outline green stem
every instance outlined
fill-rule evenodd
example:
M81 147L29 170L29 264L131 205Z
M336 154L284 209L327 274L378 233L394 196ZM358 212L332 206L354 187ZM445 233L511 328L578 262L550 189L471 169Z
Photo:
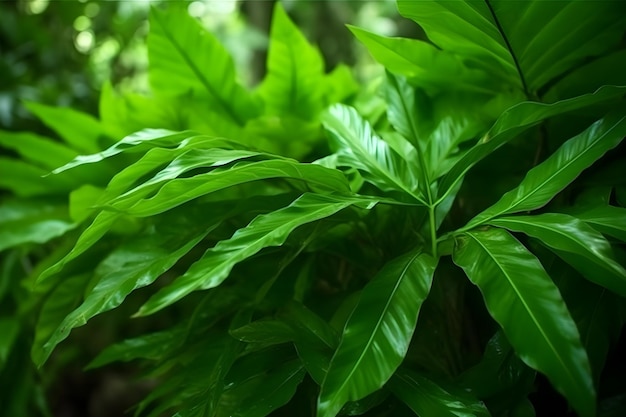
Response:
M435 209L436 205L430 205L429 208L430 233L431 243L431 250L433 257L437 258L437 243L436 228Z

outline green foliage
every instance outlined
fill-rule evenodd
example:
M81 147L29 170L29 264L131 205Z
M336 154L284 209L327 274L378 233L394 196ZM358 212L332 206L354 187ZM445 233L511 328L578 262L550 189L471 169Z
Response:
M563 398L580 417L621 412L612 394L626 390L623 379L605 377L626 320L625 220L622 145L626 132L626 82L607 65L624 52L619 43L626 31L626 14L622 2L451 2L398 0L399 12L422 26L429 40L382 37L351 25L350 29L386 71L370 85L359 86L344 65L326 74L321 54L300 32L279 3L274 9L265 79L253 90L240 83L232 59L220 42L175 3L168 10L152 9L148 43L151 94L143 96L104 86L98 120L72 110L29 103L27 107L57 134L60 141L28 133L0 132L0 144L14 153L2 158L0 222L1 277L0 374L6 379L16 359L27 368L24 347L32 344L31 357L44 376L67 361L58 352L77 344L75 328L98 331L100 314L119 328L115 342L91 360L88 369L132 361L156 387L135 409L136 416L230 416L307 415L532 416L546 408L532 393ZM13 397L14 410L28 410L25 399L38 395L24 391ZM127 330L126 324L138 321L152 324ZM24 374L25 385L35 379L33 370ZM542 386L538 372L550 382Z

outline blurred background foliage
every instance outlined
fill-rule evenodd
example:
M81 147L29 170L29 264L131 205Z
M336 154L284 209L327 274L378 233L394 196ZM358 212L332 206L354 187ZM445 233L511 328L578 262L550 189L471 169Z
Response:
M86 0L2 0L0 6L0 128L7 130L27 130L47 133L44 127L22 106L24 100L69 107L96 115L100 90L103 84L109 82L118 89L144 92L148 89L147 74L148 61L145 40L149 29L147 18L150 6L162 0L90 1ZM374 1L292 0L283 2L287 11L311 41L319 46L330 71L339 63L350 64L359 80L371 79L382 70L356 41L344 24L350 23L383 35L394 36L421 37L421 29L409 20L400 18L393 0ZM274 0L179 0L187 4L188 13L197 18L220 39L233 56L244 83L255 86L264 76L268 34Z

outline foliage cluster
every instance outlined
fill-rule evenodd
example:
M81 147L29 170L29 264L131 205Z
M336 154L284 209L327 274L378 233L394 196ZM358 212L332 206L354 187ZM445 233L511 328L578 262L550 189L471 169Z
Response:
M88 369L133 360L157 387L138 404L136 415L217 416L317 415L532 416L544 406L536 398L557 391L580 417L624 413L626 381L620 378L616 351L624 341L626 282L626 179L621 143L626 134L626 10L623 2L397 1L400 14L420 25L429 41L384 37L353 26L348 28L386 70L383 78L361 87L345 65L327 73L320 52L304 38L278 3L273 14L266 76L255 90L240 85L232 59L220 42L174 3L166 10L152 9L148 36L150 96L103 88L99 120L73 110L28 103L27 108L58 134L58 141L31 133L0 133L0 144L14 153L0 160L0 186L7 191L0 207L0 245L2 265L0 328L0 390L6 415L22 415L42 395L28 366L28 349L45 378L65 362L54 351L73 329L112 316L128 335L94 357Z

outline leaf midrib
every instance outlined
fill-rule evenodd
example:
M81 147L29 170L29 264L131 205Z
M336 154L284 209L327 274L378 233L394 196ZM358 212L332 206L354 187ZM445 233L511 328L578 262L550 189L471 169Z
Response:
M566 372L571 381L576 381L576 380L571 373L568 366L564 363L562 357L559 355L557 350L552 343L552 341L548 338L547 334L536 318L526 301L515 284L511 279L509 275L506 271L488 249L472 232L468 232L467 235L472 237L489 257L497 266L501 271L514 291L520 301L536 326L539 330L544 339L548 344L552 352L557 358L561 366Z

